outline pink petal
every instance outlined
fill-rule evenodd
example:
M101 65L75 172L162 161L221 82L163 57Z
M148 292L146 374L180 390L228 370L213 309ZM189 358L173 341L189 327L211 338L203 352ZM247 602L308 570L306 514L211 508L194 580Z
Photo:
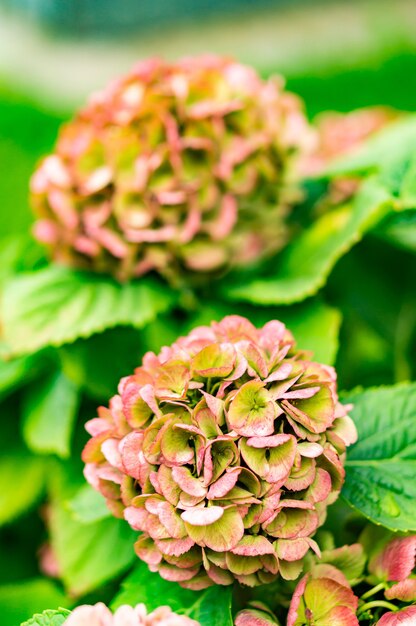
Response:
M398 599L405 602L416 602L416 579L410 578L399 582L395 584L390 588L385 591L385 597L390 600Z
M237 216L238 206L235 197L230 194L225 194L222 199L219 215L216 221L210 225L210 232L213 239L218 240L224 239L232 230L237 220Z
M383 549L381 553L372 558L369 565L370 572L380 575L391 581L400 581L409 577L415 567L416 547L416 534L408 537L401 537L392 539Z
M102 166L94 171L89 177L82 187L82 192L87 195L96 193L104 188L111 182L113 174L109 166Z
M172 565L166 564L162 564L158 569L159 574L163 579L174 582L178 582L187 581L193 578L198 572L199 568L182 569Z
M129 506L124 509L124 518L134 530L142 531L146 531L146 524L148 516L148 512L143 508L138 508L133 506Z
M237 468L229 470L214 483L210 487L207 494L207 499L212 499L224 497L236 484L238 480L241 470L241 468Z
M309 387L304 389L300 389L284 393L281 397L283 399L305 399L313 397L321 388L317 386L315 387Z
M207 490L199 479L193 476L189 469L185 467L180 466L176 466L172 468L172 477L174 481L178 484L180 488L188 494L194 496L198 497L202 497L206 495Z
M181 539L162 539L155 542L157 546L165 556L179 557L185 554L195 545L193 540L189 536Z
M323 453L323 448L320 444L308 442L303 442L297 445L297 450L302 456L310 458L315 458L319 456Z
M211 506L213 507L199 508L191 509L183 512L181 516L184 521L194 526L206 526L214 523L222 517L224 513L224 508L217 506Z
M391 612L384 614L378 622L376 626L416 626L416 606L410 606L398 612Z
M298 618L298 611L299 605L304 593L309 576L307 575L301 579L296 588L293 594L291 601L287 618L287 626L294 626Z
M294 437L292 435L281 433L283 434L279 434L270 436L258 437L250 437L247 441L247 445L254 448L273 448L288 442Z
M130 432L120 443L120 450L122 462L127 473L134 478L140 481L142 468L145 462L142 451L143 434L136 432Z
M290 363L283 363L277 370L273 372L266 378L264 382L272 382L284 380L290 375L293 369L293 365Z
M241 556L260 556L268 554L274 554L274 549L272 543L265 537L261 535L254 536L250 536L246 535L231 551L232 553Z

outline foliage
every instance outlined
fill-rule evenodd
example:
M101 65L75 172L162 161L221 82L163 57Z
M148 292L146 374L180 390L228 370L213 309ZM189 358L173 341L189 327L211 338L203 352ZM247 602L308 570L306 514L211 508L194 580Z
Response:
M348 502L372 521L394 531L416 532L416 486L414 478L416 473L416 435L414 427L416 416L416 385L403 384L388 388L376 388L363 391L352 392L345 398L354 404L352 416L357 426L359 438L356 444L350 450L346 464L346 482L342 493Z

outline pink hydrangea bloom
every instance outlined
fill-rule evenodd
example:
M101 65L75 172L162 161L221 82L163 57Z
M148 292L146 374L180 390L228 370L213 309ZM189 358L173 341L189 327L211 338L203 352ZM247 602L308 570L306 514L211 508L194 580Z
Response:
M252 586L273 581L278 575L295 580L302 568L302 560L309 549L320 552L312 536L325 518L326 506L337 498L344 479L343 458L346 446L356 438L355 427L338 400L334 369L310 360L310 355L296 349L293 336L282 323L273 320L258 330L244 317L230 316L208 327L199 327L156 355L150 352L144 356L142 366L120 382L118 395L113 397L108 408L99 408L99 417L88 422L87 429L92 437L84 449L85 475L92 486L103 494L114 514L125 518L132 528L142 532L136 544L137 555L164 578L193 589L199 589L214 584L230 585L235 580Z
M33 206L38 218L35 228L37 238L48 245L54 258L60 262L114 275L122 280L154 270L175 282L181 274L210 275L277 251L287 240L286 216L293 201L300 196L296 169L297 157L307 150L312 136L299 100L284 90L282 80L261 80L253 69L226 58L207 55L171 63L152 58L140 63L130 73L111 84L101 93L94 95L76 118L62 129L54 153L43 160L33 177L31 183Z
M160 607L150 613L148 613L144 604L140 604L135 607L125 605L118 608L113 615L111 611L102 603L98 603L93 606L85 605L77 607L64 622L64 626L200 626L199 622L184 616L173 613L170 608L166 606Z

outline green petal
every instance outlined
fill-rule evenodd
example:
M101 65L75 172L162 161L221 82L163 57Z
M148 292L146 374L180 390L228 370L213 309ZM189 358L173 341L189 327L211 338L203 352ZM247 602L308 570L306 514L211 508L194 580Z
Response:
M238 543L244 535L244 526L240 515L236 507L232 507L224 510L222 517L213 523L207 526L195 526L185 521L186 528L189 535L196 543L202 547L206 547L218 552L224 552L233 549Z
M236 357L234 347L228 344L222 345L214 343L216 344L211 344L202 349L192 360L192 370L198 375L204 378L221 377L225 377L232 372Z
M277 406L270 394L262 382L253 380L246 383L241 387L230 404L227 416L227 420L230 430L234 430L240 435L249 437L254 436L267 436L273 434L274 430L274 423L277 413Z
M251 470L266 481L274 483L286 480L290 473L292 468L296 453L296 439L291 435L278 435L267 438L264 436L263 440L269 439L271 445L275 444L274 438L280 437L282 442L272 447L259 448L249 443L256 444L256 438L246 439L241 439L239 444L242 456Z

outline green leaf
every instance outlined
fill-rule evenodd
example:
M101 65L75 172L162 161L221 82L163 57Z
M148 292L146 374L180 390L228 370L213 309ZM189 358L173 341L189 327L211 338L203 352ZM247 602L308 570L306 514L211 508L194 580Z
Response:
M105 503L105 501L101 494L94 490L89 484L84 484L79 490L73 498L67 501L67 508L71 513L74 520L83 524L94 522L110 517L110 512Z
M336 262L384 215L390 196L375 179L369 179L362 187L351 206L341 206L321 216L310 228L306 230L291 243L278 259L275 277L254 280L243 285L228 287L223 295L236 300L244 300L263 305L278 304L289 304L300 301L316 293L325 283Z
M16 626L29 619L36 613L41 612L45 606L50 606L61 607L69 604L68 600L64 594L55 583L49 580L39 578L3 586L0 587L0 604L1 626ZM31 621L27 622L28 625L45 626L58 626L63 622L55 621L56 622L46 621L35 622Z
M82 337L86 337L112 327L123 325L142 327L173 306L176 295L167 288L154 280L146 278L122 285L106 277L73 270L55 265L51 265L44 269L15 277L5 286L2 315L5 341L10 347L11 352L16 355L34 351L48 345L59 346Z
M346 479L342 494L349 504L372 521L394 531L416 531L416 383L357 391L347 395L343 400L354 403L354 408L351 413L358 430L358 442L348 450L346 465Z
M53 453L63 458L67 458L70 454L70 442L79 403L79 394L78 387L59 371L51 376L31 387L26 394L23 409L23 436L29 448L36 453L46 454Z
M28 355L11 360L4 360L0 357L0 400L18 388L25 385L42 372L48 361L45 357L44 351L39 353Z
M284 322L287 327L294 335L298 349L313 351L313 359L319 362L331 365L335 362L339 343L339 332L342 318L340 313L337 309L328 306L318 301L311 301L295 307L286 307L282 309L278 319Z
M18 452L1 457L0 461L0 525L10 522L29 509L38 502L44 490L45 485L46 469L45 461L43 459L34 457L23 453Z
M376 235L401 248L416 253L416 210L405 210L402 212L389 214L386 219L382 221L375 231ZM416 173L415 178L416 181Z
M66 502L53 502L51 514L51 542L57 558L63 582L70 592L76 595L81 595L89 592L124 572L137 558L134 552L134 544L137 537L137 532L132 531L126 522L112 517L85 524L74 519L72 512L67 509Z
M70 379L94 398L107 402L109 397L113 396L122 377L131 372L139 365L142 352L142 347L145 339L144 335L147 330L141 332L136 329L127 327L119 327L94 335L87 339L80 339L73 343L62 346L59 350L59 354L63 371Z
M232 589L230 586L224 587L217 587L211 587L199 593L199 597L184 613L201 624L201 626L232 626L233 623L231 611L232 597Z
M124 604L134 605L144 602L149 612L162 605L169 605L173 611L187 616L197 621L203 626L232 626L231 608L232 596L232 588L216 586L199 592L183 589L176 583L169 582L161 578L159 574L150 572L146 564L139 562L132 573L122 583L121 590L112 603L112 608L115 609Z
M5 281L18 272L29 271L33 270L36 266L44 261L45 252L43 247L34 240L28 232L5 236L0 239L0 287L2 287Z
M21 626L62 626L67 618L70 614L69 610L63 609L56 610L46 610L41 613L36 614L30 619L21 624Z

